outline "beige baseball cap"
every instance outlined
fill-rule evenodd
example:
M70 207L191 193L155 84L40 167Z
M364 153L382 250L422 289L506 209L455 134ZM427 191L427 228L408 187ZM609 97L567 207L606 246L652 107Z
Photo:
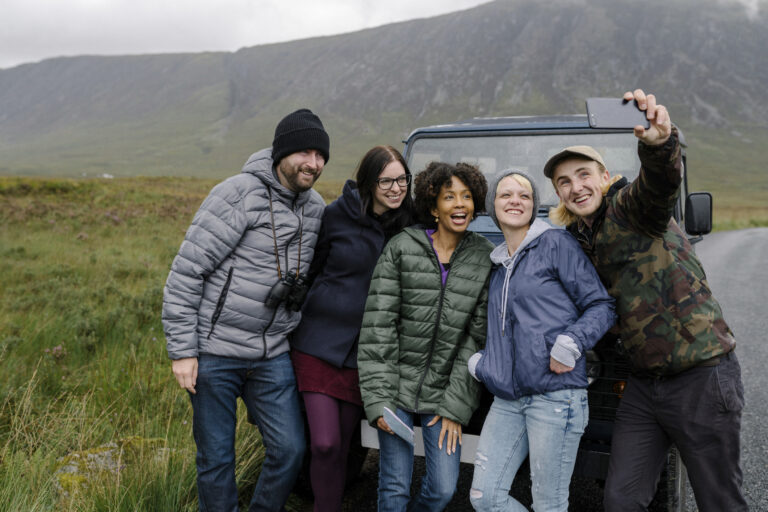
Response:
M552 180L555 169L559 163L568 158L573 157L580 157L597 162L605 168L607 168L600 153L591 146L581 145L568 147L551 157L546 163L543 170L546 177Z

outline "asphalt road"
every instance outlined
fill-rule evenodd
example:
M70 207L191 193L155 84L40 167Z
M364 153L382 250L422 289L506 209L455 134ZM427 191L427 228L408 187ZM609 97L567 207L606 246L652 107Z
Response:
M768 512L768 421L766 417L768 410L768 342L768 228L751 229L710 234L695 247L704 266L710 285L724 312L726 319L738 339L737 354L742 367L746 403L743 416L742 433L742 466L744 473L744 488L751 512ZM377 453L370 452L360 476L348 491L344 506L344 511L376 511ZM590 482L577 482L571 486L571 511L584 512L601 511L601 489ZM467 499L471 480L472 466L464 465L456 495L447 511L472 511ZM524 482L512 491L530 505ZM696 511L695 501L689 487L686 510ZM417 465L414 488L418 483L423 470L423 465Z
M742 466L744 474L744 488L750 510L754 512L768 512L768 422L765 417L768 412L768 330L768 228L754 228L745 230L724 232L708 235L696 248L708 277L709 283L723 310L725 318L734 333L738 343L736 351L742 368L742 377L745 389L745 406L742 421Z

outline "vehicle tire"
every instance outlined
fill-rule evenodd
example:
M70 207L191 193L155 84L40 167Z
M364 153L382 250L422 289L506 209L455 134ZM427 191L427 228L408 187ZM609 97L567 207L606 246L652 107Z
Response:
M649 509L661 512L684 512L687 510L686 505L686 492L687 472L677 449L674 445L668 453L666 463L658 484L657 491Z

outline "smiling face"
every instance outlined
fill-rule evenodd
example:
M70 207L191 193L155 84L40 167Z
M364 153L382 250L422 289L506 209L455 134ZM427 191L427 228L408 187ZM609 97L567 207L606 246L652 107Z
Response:
M317 149L307 149L287 155L281 159L276 168L278 178L281 184L290 190L296 193L303 192L310 189L321 174L325 163L323 155Z
M558 196L568 210L582 218L591 226L591 219L601 205L603 197L603 187L608 181L610 176L607 170L601 170L597 162L571 158L563 161L557 165L553 173L552 181Z
M443 231L454 233L463 233L467 228L474 214L474 204L472 194L468 186L455 176L452 176L450 182L442 186L437 196L436 207L430 211L433 216L438 218L437 223L437 228L438 232Z
M530 186L526 186L522 183L514 176L508 176L499 181L496 192L494 203L495 214L501 227L509 229L515 229L526 228L530 225L533 214L533 192Z
M398 160L394 160L386 165L378 177L379 181L384 178L386 183L387 178L393 180L391 188L384 190L377 184L373 190L372 203L372 210L376 215L380 215L391 209L396 209L401 205L407 193L408 185L402 186L398 184L397 179L404 179L407 175L406 170Z

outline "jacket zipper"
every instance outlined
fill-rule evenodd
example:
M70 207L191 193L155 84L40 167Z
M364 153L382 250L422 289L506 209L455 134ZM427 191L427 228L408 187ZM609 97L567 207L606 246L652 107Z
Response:
M506 293L507 297L502 297L500 305L505 303L505 298L508 304L508 296L511 290L507 283L512 279L517 268L520 264L522 258L526 255L530 248L530 244L521 250L521 251L515 258L512 268L508 271L502 264L501 266L505 271L502 286L502 290L506 289ZM511 335L510 337L512 348L513 359L510 374L514 376L515 374L517 355L515 338ZM506 326L507 316L505 311L501 311L500 318L502 319L501 326L501 338L504 339ZM514 395L517 395L516 385L516 381L513 377L512 382Z
M419 411L419 407L420 395L423 385L425 379L430 367L436 342L437 335L440 324L441 313L445 289L445 286L442 286L442 279L440 275L439 277L441 280L441 291L438 306L436 323L430 343L430 347L426 364L425 369L419 381L416 392L416 397L414 410L417 414ZM447 284L448 276L446 279L446 286Z
M290 246L296 238L297 233L301 233L303 229L303 217L299 216L296 212L296 202L299 196L295 197L291 207L291 210L296 216L298 220L298 229L293 235L286 245L285 248L285 257L286 267L285 271L286 273L290 271L290 268L288 268L289 262L289 252ZM297 272L301 270L297 268Z
M513 385L513 388L518 388L515 377L516 373L517 350L515 336L510 335L512 346L513 357L512 366L510 373L513 377L512 381ZM525 247L521 253L517 255L509 276L509 282L513 277L515 272L520 263L521 257L528 253L529 247ZM502 316L504 319L502 326L502 334L503 336L506 325L506 316L503 311ZM515 396L519 395L519 389L513 389ZM507 294L508 296L511 290L509 286L507 286ZM510 298L506 297L507 301ZM505 279L506 281L506 274Z
M226 281L223 287L218 300L213 314L211 320L211 327L208 334L206 339L210 339L215 326L221 313L231 281L234 269L234 265L229 269Z
M414 410L418 414L419 408L420 395L423 385L425 379L430 367L434 352L437 337L441 321L441 313L443 305L443 301L446 288L451 275L449 270L444 286L442 282L442 275L440 269L440 263L431 241L429 247L437 265L438 277L441 287L437 313L437 319L430 343L430 347L425 368L417 386ZM454 258L467 237L465 236L459 243L453 253L449 261L452 269Z
M510 373L513 377L512 382L514 395L518 397L520 393L516 378L514 378L515 374L517 358L517 353L516 340L514 336L510 335L512 346L513 356L512 367ZM509 280L511 281L524 256L531 250L531 246L530 244L524 248L516 258L510 273ZM502 315L505 320L502 326L502 336L504 332L506 321L506 316ZM508 287L507 294L511 291Z

